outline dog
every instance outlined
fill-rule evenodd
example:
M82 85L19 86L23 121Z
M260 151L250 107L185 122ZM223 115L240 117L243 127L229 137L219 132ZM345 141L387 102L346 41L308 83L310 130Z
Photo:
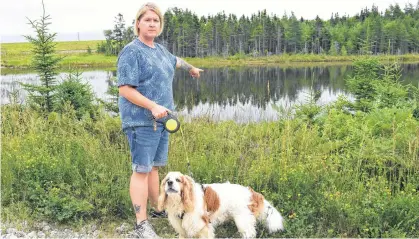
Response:
M229 219L233 219L240 233L243 238L254 238L256 235L256 222L261 221L270 233L280 231L284 229L282 216L261 194L248 187L236 184L225 183L203 184L196 183L192 178L179 172L169 172L162 181L160 187L160 192L158 200L158 210L166 210L170 223L179 235L179 238L214 238L214 228Z

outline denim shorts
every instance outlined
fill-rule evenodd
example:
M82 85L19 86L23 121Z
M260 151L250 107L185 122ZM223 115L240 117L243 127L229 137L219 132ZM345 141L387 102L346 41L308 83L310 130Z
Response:
M167 165L168 157L169 134L160 123L159 123L155 132L153 126L145 126L133 127L124 129L124 131L127 136L130 148L131 155L132 161L132 170L139 173L147 173L151 171L153 166L159 167Z

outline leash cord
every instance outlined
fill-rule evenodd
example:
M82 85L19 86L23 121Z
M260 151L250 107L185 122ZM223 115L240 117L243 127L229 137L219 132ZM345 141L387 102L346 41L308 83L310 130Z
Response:
M190 165L190 161L188 155L188 153L185 140L183 131L182 127L180 127L180 131L182 136L182 139L183 143L186 156L187 162L187 166L189 174L189 176L193 178L193 176Z

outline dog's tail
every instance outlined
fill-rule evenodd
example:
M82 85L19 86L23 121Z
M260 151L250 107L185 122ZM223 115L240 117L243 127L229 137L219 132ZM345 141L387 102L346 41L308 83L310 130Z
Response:
M260 218L264 223L268 229L269 233L272 233L284 230L283 219L283 218L277 209L270 204L267 200L264 200L264 206L263 213L261 213Z

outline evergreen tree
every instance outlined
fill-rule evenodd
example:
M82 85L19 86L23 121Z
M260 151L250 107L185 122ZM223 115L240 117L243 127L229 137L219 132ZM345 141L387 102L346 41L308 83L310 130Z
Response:
M69 104L75 109L77 118L80 119L87 114L93 119L96 111L94 103L95 97L90 84L82 82L82 73L78 71L70 70L70 71L62 83L58 85L56 89L57 93L57 103L54 108L56 112L62 113L66 111L66 104Z
M324 54L330 53L335 54L395 54L418 53L419 47L419 8L408 3L403 10L397 4L389 7L383 15L374 4L369 10L366 6L355 16L351 17L347 15L340 16L337 12L332 14L329 20L323 20L318 17L313 20L306 20L291 13L290 17L285 13L281 18L274 15L268 15L266 10L259 11L249 17L242 16L239 18L233 14L227 15L223 12L213 15L199 17L191 11L173 8L165 12L165 28L157 41L167 47L169 51L176 55L183 57L227 56L239 53L251 55L281 54L285 52L290 54L301 53ZM116 41L114 34L116 30L104 32L108 43ZM107 46L102 45L97 48L104 52L113 50L113 44ZM125 43L131 38L124 38Z
M125 29L125 21L122 14L120 13L118 13L118 14L115 18L114 24L115 22L113 33L113 38L116 42L116 51L118 51L114 53L118 54L124 45L124 35L126 30Z
M341 54L342 56L346 56L347 55L347 51L345 46L342 46L341 50Z
M115 25L113 30L108 29L103 31L106 41L98 44L97 49L97 53L103 53L107 55L118 55L125 45L132 41L136 37L134 34L134 28L133 30L134 20L132 25L128 27L125 27L125 21L123 15L120 13L118 13L114 20Z
M40 85L32 84L22 84L23 88L28 91L29 97L29 104L45 112L52 112L54 108L55 98L55 91L57 84L56 79L57 71L57 67L62 58L56 56L54 39L55 39L57 33L49 33L48 27L51 23L49 22L50 16L45 14L45 8L42 0L43 14L39 20L33 20L28 19L31 26L36 31L36 36L34 37L28 35L24 37L32 44L33 59L32 57L31 67L37 72L41 83Z

